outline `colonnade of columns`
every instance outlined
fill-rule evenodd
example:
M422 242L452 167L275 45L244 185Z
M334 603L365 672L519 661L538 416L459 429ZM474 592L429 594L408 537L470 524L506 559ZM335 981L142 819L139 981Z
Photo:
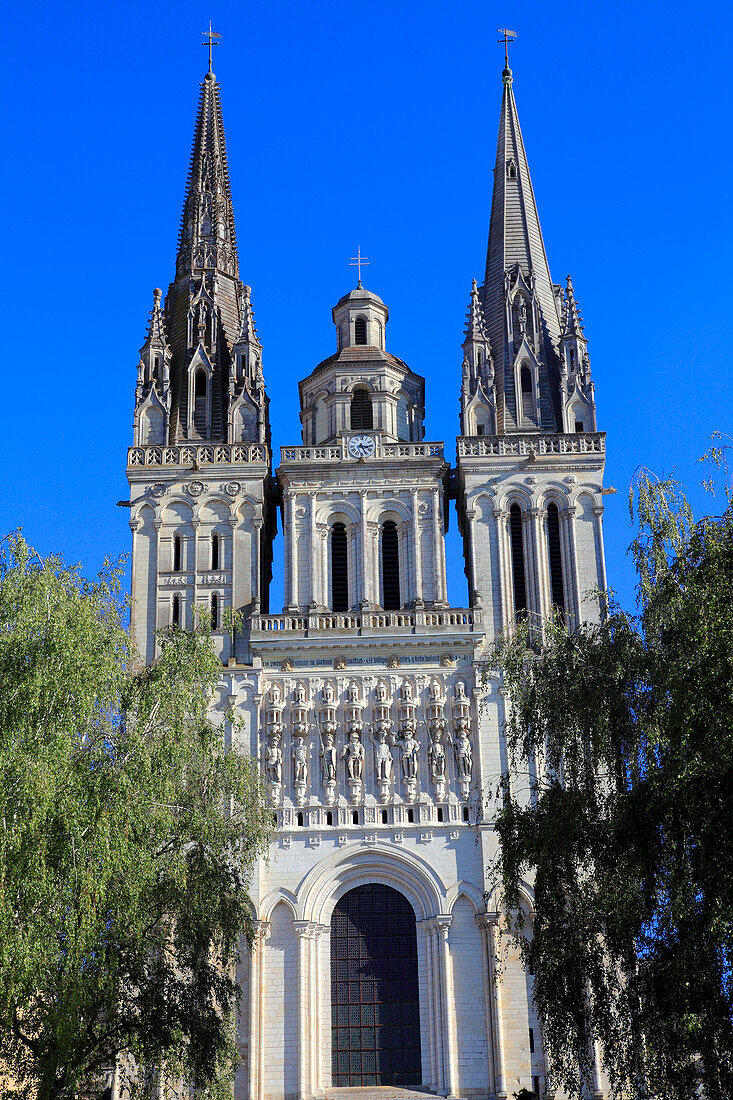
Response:
M550 580L546 509L533 507L522 510L522 537L526 591L529 610L542 619L549 617L552 607ZM578 558L576 521L577 507L570 505L559 510L560 542L566 615L571 626L579 624L582 618L581 604L583 595ZM500 567L501 624L503 629L510 628L515 619L513 569L509 509L495 507L493 514L497 527L498 552ZM597 505L593 510L595 518L594 534L599 560L599 588L605 589L605 566L601 522L603 508ZM471 545L475 545L475 509L467 513L468 517Z
M304 609L313 603L319 607L330 607L330 527L317 518L319 494L290 488L285 495L285 603L287 607ZM398 522L400 593L403 606L417 598L434 601L439 605L447 605L446 564L442 514L441 489L413 489L410 495L410 517ZM372 606L381 606L380 524L367 517L367 489L359 492L357 522L346 522L349 603L352 607L365 602ZM307 572L304 576L298 557L298 539L306 537L309 549ZM430 549L428 576L425 572L424 545L426 541ZM330 492L327 507L337 512L339 505Z

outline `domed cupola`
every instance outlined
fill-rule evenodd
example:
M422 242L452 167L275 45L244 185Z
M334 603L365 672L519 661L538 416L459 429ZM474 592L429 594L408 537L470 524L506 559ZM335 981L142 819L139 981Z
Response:
M410 370L407 364L385 350L385 327L389 317L388 308L379 296L362 287L360 282L356 289L343 296L331 312L337 331L337 351L317 365L310 375L299 384L304 443L308 445L320 445L365 430L378 434L386 441L420 441L423 437L424 399L424 379Z
M333 321L337 328L339 352L348 348L369 347L385 350L385 327L389 317L389 310L379 296L360 286L343 297L332 310Z

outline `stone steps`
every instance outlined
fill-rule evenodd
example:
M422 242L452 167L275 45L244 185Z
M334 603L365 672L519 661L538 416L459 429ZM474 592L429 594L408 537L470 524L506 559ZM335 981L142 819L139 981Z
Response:
M326 1089L324 1093L324 1100L436 1100L436 1093L395 1086L367 1086L365 1087L331 1087Z

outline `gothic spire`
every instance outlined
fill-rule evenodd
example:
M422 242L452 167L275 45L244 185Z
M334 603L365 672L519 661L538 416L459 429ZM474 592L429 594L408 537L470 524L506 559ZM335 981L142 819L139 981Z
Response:
M248 288L240 283L234 221L219 86L210 64L201 86L176 259L176 273L161 310L159 291L156 296L147 346L150 359L153 341L165 343L165 354L157 351L151 361L160 362L163 374L153 375L144 362L139 387L141 398L145 396L144 382L152 377L160 384L160 399L167 411L165 430L170 444L184 440L259 441L270 439L261 363L262 349L255 330ZM242 413L243 363L247 370L255 398ZM139 438L148 438L153 432L140 421ZM216 35L210 30L207 44L210 51Z
M496 157L485 280L482 294L487 325L500 388L503 393L504 430L526 430L531 427L554 431L560 419L558 383L560 327L556 289L552 283L513 90L512 72L507 66L503 73L503 94ZM518 354L525 354L532 372L533 398L518 399L516 371Z
M564 302L562 332L563 336L573 336L583 338L584 334L582 321L574 295L574 290L570 274L566 278L566 288Z
M209 71L202 82L178 246L177 277L199 268L214 268L238 278L238 265L235 228L219 89L219 85L213 72Z
M469 342L476 341L485 341L488 345L489 339L486 329L485 319L480 302L478 287L475 278L472 284L471 300L467 314L467 319L464 345Z

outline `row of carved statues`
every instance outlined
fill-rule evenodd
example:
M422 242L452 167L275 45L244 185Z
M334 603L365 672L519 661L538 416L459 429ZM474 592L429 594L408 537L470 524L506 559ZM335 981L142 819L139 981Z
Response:
M437 679L431 683L425 708L425 719L417 718L419 704L408 680L401 685L397 702L397 723L393 722L393 704L388 685L381 679L375 687L372 708L372 721L364 721L365 704L356 681L348 686L344 710L344 745L339 743L338 703L333 685L326 683L312 709L308 702L306 686L296 685L290 707L292 785L296 804L304 805L308 786L309 738L313 730L318 736L321 779L325 804L333 804L337 796L339 762L343 761L344 773L351 800L356 803L362 799L366 758L365 735L373 745L376 782L381 802L387 802L391 796L395 782L400 781L405 801L415 801L418 793L419 761L422 746L418 733L418 725L426 726L428 766L436 800L443 801L447 796L447 744L452 748L460 796L467 800L473 772L473 749L471 739L470 703L463 681L456 682L450 704L450 720L446 715L447 699ZM280 684L274 683L269 688L264 709L263 765L272 805L280 803L283 785L283 762L284 704ZM398 758L399 775L395 776L395 754Z

